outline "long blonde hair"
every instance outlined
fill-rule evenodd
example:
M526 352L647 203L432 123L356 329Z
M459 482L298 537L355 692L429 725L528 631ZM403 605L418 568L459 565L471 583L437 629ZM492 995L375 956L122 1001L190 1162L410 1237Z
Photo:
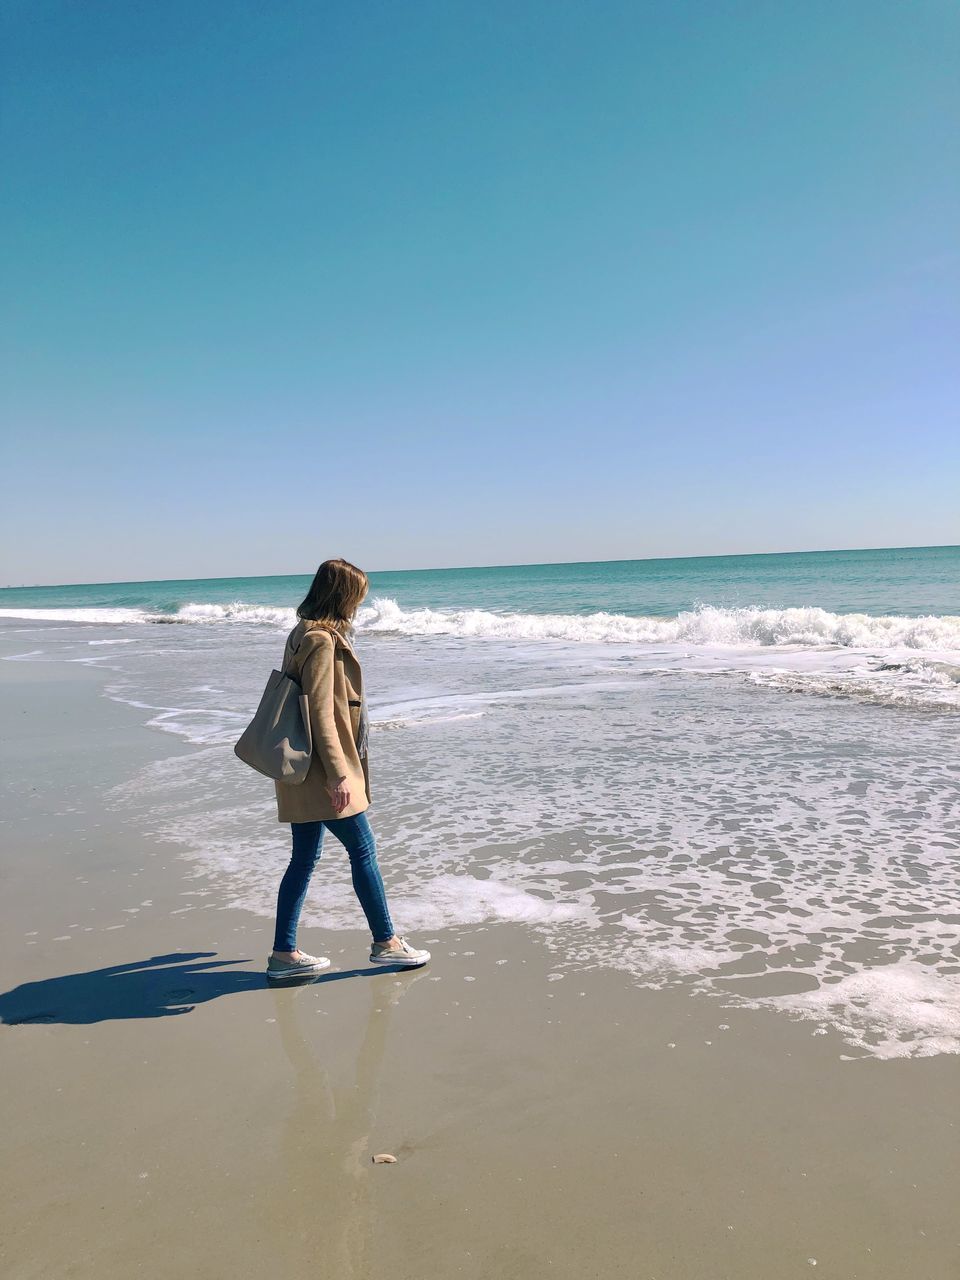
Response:
M306 596L296 610L297 618L322 622L347 637L351 634L355 614L368 589L369 584L367 575L355 565L341 558L324 561L317 570Z

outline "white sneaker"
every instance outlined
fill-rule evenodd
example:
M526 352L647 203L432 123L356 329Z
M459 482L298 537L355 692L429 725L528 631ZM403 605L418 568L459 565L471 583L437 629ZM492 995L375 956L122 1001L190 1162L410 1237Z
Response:
M414 948L400 935L399 940L399 946L382 943L373 943L369 959L372 964L395 965L414 967L424 964L431 959L431 954L428 950Z
M269 956L266 973L269 978L282 979L307 976L317 973L330 966L331 962L328 957L317 957L301 952L295 960L291 960Z

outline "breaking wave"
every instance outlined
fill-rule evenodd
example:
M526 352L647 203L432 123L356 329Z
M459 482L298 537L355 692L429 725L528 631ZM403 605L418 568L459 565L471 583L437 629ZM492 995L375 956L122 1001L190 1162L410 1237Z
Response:
M873 648L960 649L960 617L915 617L832 613L819 608L768 609L753 607L731 609L706 606L665 618L632 616L606 612L585 615L508 613L498 614L483 610L437 611L428 609L404 610L392 599L375 599L358 617L358 629L411 634L530 640L763 647L792 646L831 646Z
M376 597L358 613L358 632L530 641L554 641L646 645L732 646L749 648L818 647L960 651L960 616L925 616L838 614L817 607L773 608L756 607L726 608L705 605L668 617L636 616L611 612L584 614L497 612L481 609L404 609L393 598ZM236 601L228 604L189 602L168 613L129 608L0 609L0 617L99 624L241 624L288 628L296 622L294 609Z

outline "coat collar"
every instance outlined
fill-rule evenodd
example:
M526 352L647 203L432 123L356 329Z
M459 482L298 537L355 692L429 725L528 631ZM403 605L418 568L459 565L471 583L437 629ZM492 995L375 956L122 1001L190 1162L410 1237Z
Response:
M339 645L355 656L355 651L349 641L335 628L324 622L311 619L300 619L293 630L299 632L294 648L299 645L299 641L308 632L322 629L329 632L333 636L335 644Z

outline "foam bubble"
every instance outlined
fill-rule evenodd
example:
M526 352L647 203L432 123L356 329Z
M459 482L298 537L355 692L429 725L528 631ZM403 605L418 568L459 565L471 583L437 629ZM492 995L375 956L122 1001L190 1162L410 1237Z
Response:
M425 930L447 927L452 920L461 925L500 922L535 924L561 924L575 919L586 920L591 916L588 904L572 902L561 903L535 895L514 883L496 878L479 880L468 874L442 874L429 876L407 890L402 883L391 894L391 913L404 921L404 928Z
M908 960L855 973L806 993L754 1002L788 1011L805 1019L831 1022L850 1043L881 1059L934 1056L943 1053L960 1053L960 975L938 973L933 969Z

